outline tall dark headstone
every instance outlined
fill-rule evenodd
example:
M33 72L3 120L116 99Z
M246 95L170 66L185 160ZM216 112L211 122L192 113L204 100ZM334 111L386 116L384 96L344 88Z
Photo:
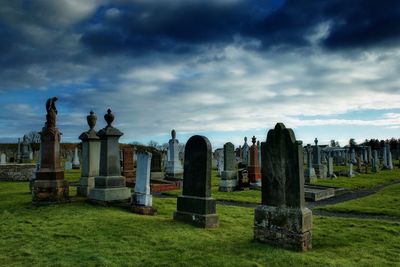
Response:
M226 192L230 192L235 190L237 186L237 174L236 165L235 152L234 145L229 142L224 145L223 154L224 152L224 169L221 174L221 178L219 187L219 191Z
M111 125L114 119L114 116L109 108L104 118L107 123L106 127L98 131L97 135L99 136L101 144L100 147L100 159L99 176L95 176L95 186L91 191L89 195L89 201L102 204L107 204L112 202L129 201L131 197L131 191L126 186L125 176L121 176L120 159L119 138L124 134L120 131Z
M33 197L32 201L36 204L45 203L64 202L69 200L69 184L64 178L64 172L61 168L60 161L60 143L61 135L59 130L56 126L56 122L57 110L55 104L58 98L54 97L47 100L46 105L46 109L47 113L46 118L46 122L40 134L41 138L41 153L40 168L36 173L36 178L33 187L32 195Z
M262 204L255 209L254 226L254 239L291 249L301 251L309 250L311 247L312 211L304 207L304 180L303 149L301 141L296 141L295 136L292 130L285 127L283 123L278 123L273 130L268 131L267 141L262 143L261 147L262 151Z
M134 154L134 149L131 147L124 147L122 150L122 155L123 161L122 159L123 165L122 163L123 167L122 176L124 176L126 180L126 184L130 186L134 184L135 180L136 172L134 166L134 158L133 160Z
M219 223L218 217L216 213L216 201L211 196L211 158L212 156L211 145L208 139L204 136L194 135L186 142L185 153L184 167L183 190L182 195L177 198L177 210L174 214L174 219L177 220L193 224L193 225L206 228L211 227L217 227Z
M153 153L152 151L151 164L151 178L155 179L159 179L163 178L162 171L162 164L161 153L158 151L154 151Z

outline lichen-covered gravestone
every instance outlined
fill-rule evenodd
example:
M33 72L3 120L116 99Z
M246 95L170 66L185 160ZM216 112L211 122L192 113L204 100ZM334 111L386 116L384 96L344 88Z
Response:
M254 226L254 239L286 248L299 251L305 251L311 249L311 244L312 236L311 232L312 224L312 211L304 207L304 181L303 150L301 141L296 141L295 136L292 130L285 127L282 123L278 123L273 130L268 131L267 141L262 143L261 147L262 151L262 204L255 209Z
M216 201L211 196L211 145L208 139L204 136L194 135L186 142L185 153L184 169L183 190L182 195L177 198L177 210L174 214L174 219L192 224L196 226L207 228L210 227L216 227L220 224L216 212Z

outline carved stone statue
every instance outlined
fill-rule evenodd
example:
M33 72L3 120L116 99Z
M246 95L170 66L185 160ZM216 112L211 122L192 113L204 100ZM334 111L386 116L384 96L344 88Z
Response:
M58 100L57 97L52 97L54 98L49 98L46 102L46 109L47 113L46 118L46 128L55 128L56 126L56 120L57 110L55 104L56 101Z

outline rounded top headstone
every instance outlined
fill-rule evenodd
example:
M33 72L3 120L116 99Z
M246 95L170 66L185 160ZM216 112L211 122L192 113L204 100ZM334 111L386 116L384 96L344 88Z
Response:
M111 126L111 122L112 123L114 119L114 114L113 116L112 112L110 108L107 110L107 114L104 115L104 118L107 123L107 126Z
M95 127L97 119L97 117L93 111L90 111L90 113L87 117L87 122L91 130L92 129Z
M255 145L256 141L256 137L254 136L253 135L252 140L253 145Z
M176 132L174 128L171 132L171 136L173 140L174 139L176 138Z

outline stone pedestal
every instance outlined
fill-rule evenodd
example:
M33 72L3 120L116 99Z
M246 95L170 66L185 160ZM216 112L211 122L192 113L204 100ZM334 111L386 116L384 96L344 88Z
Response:
M79 181L79 185L77 188L77 195L80 196L87 197L95 185L95 176L99 176L100 150L100 140L95 131L94 128L97 118L93 112L91 111L89 116L87 116L87 119L90 129L79 136L82 141L82 160L81 177Z
M312 212L307 208L289 208L269 206L260 205L255 209L254 222L254 239L259 241L268 243L293 250L302 251L306 251L312 249L312 235L311 231L312 227Z
M61 168L60 161L60 138L61 136L59 130L55 126L56 116L57 112L54 105L54 109L48 109L47 120L46 124L41 133L41 159L40 168L36 173L36 178L33 186L32 195L32 202L35 204L42 204L64 202L69 201L69 187L68 183L64 178L64 172Z
M211 145L207 137L195 135L190 138L186 144L185 152L184 178L182 195L177 198L177 210L173 216L174 220L182 221L196 226L205 228L212 227L216 227L219 225L219 221L216 211L216 201L211 196Z
M89 194L89 201L92 202L106 205L112 202L128 202L131 197L131 190L125 186L125 177L121 176L119 149L118 139L124 134L117 129L110 125L114 119L114 115L110 114L112 110L108 109L107 114L104 116L107 123L106 127L100 130L97 134L99 137L101 142L100 155L100 165L99 176L95 177L95 186Z
M169 141L168 156L168 160L166 164L165 174L165 178L171 180L175 180L177 179L182 180L183 176L183 170L181 162L179 158L179 145L178 147L179 142L176 138L176 134L175 130L171 130L171 137L172 137Z

